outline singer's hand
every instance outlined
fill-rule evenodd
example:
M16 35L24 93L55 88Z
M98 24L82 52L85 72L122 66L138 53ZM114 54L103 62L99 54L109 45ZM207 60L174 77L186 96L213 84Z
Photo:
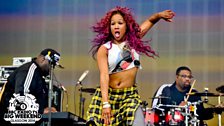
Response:
M174 20L172 20L175 15L176 14L172 11L170 10L166 10L158 13L160 18L161 18L168 22L172 22Z
M111 116L111 108L103 108L102 113L102 119L104 120L104 124L108 125L112 122L110 122Z

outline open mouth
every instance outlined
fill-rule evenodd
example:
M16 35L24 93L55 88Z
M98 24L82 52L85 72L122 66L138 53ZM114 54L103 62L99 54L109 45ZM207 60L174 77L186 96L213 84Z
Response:
M115 37L118 38L120 37L120 32L118 31L115 32Z

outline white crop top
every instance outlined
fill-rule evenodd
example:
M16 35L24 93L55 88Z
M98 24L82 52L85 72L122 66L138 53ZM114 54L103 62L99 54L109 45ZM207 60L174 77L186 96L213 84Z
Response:
M119 44L115 44L110 41L104 44L104 45L108 50L108 62L109 74L110 74L130 69L134 67L139 67L141 70L141 67L139 59L140 56L139 55L134 49L128 49L126 45L126 42L123 42Z

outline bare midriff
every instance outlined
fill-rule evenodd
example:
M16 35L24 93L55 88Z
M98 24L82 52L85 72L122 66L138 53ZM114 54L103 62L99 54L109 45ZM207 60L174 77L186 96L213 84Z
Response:
M128 70L125 70L120 72L111 74L109 75L110 77L109 86L114 89L120 89L132 87L136 82L136 80L135 80L138 69L139 68L135 67Z

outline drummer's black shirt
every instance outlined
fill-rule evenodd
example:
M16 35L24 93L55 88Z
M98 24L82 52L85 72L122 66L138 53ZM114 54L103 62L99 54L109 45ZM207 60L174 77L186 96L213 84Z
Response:
M165 87L162 92L162 96L165 96L169 98L167 99L162 99L162 104L177 105L179 105L183 100L184 102L184 98L189 91L190 90L190 86L186 91L182 92L178 91L177 87L176 89L176 84L175 82L171 85L173 86L167 87ZM201 97L199 96L190 96L188 100L190 102L194 102L201 101ZM192 92L198 92L194 89L192 89Z

